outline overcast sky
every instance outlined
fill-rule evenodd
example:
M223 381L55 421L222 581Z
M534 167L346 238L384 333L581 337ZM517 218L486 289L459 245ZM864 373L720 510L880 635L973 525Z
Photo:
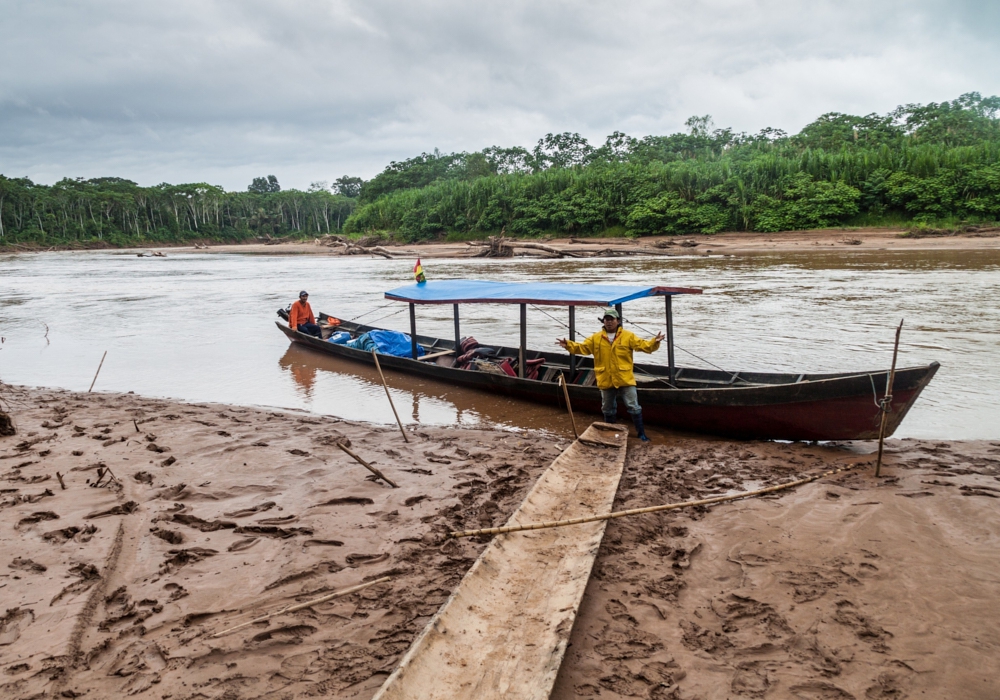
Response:
M885 113L901 103L943 101L970 91L1000 94L1000 1L946 0L688 0L629 1L337 0L0 0L0 173L51 183L63 177L120 176L146 185L200 181L243 190L255 175L275 174L286 189L350 174L370 178L388 163L429 151L479 150L490 145L530 147L547 132L577 131L596 145L615 129L636 136L680 132L688 116L712 114L716 125L754 133L769 125L793 133L824 112Z

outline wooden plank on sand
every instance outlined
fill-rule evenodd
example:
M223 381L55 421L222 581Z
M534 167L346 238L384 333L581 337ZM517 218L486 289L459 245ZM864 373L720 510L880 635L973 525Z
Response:
M388 678L372 700L497 699L548 699L569 640L575 617L605 530L606 520L569 527L499 535L492 540L452 594L405 654L398 668ZM578 517L609 511L613 503L625 461L627 433L626 427L594 424L562 453L541 476L507 525Z

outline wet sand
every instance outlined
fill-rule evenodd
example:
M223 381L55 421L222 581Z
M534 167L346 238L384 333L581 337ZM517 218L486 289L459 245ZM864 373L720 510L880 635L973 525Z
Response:
M597 252L608 248L633 250L637 254L689 256L694 255L749 255L777 252L866 252L877 251L1000 250L1000 233L993 231L980 233L974 232L945 236L913 237L903 236L905 229L865 228L861 229L825 229L769 233L739 232L678 236L654 236L635 239L619 238L562 238L540 241L529 239L556 249L571 252ZM323 246L318 240L268 244L214 245L207 248L180 248L186 252L215 253L239 253L269 255L303 254L341 256L344 248ZM413 245L384 245L386 250L400 257L421 257L430 259L471 257L482 249L463 242L427 242ZM516 255L527 257L554 257L542 250L516 249Z
M438 428L413 430L407 445L396 429L302 413L156 400L128 394L96 394L4 387L20 433L0 440L0 590L6 611L0 623L0 692L5 698L150 696L158 698L371 697L486 544L485 540L443 541L444 531L501 524L568 440L545 433ZM654 445L632 444L615 507L637 507L753 488L855 462L866 466L783 494L706 508L611 521L552 697L872 699L914 697L992 698L1000 673L999 559L1000 442L891 441L882 479L871 476L869 445L759 444L674 436ZM213 640L211 634L282 607L387 574L392 581ZM333 444L342 438L401 486L395 490L378 481ZM108 466L121 484L88 486Z
M873 477L873 456L853 453L870 445L840 447L684 440L633 451L614 506L619 509L698 498L789 480L793 476L856 462L860 468L789 491L730 504L611 521L571 639L571 646L552 697L559 700L579 697L681 699L773 698L811 700L864 700L914 698L993 699L1000 684L1000 530L1000 442L890 441L881 479Z
M3 554L0 589L6 611L0 626L0 697L57 696L116 697L147 692L144 697L370 697L484 547L481 541L438 541L447 530L490 525L513 512L534 480L561 450L553 439L496 431L433 429L414 431L406 445L397 429L302 414L154 400L135 396L8 388L6 393L21 434L0 440L0 550ZM388 583L213 640L208 635L285 606L382 576L392 576ZM400 485L391 489L333 445L346 436L352 449ZM102 465L111 468L121 486L89 488ZM55 472L62 472L67 488L62 491Z

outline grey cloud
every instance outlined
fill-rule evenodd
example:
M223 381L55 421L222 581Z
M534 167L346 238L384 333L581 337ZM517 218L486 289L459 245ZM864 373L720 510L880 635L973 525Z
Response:
M616 128L635 135L676 132L690 114L714 114L716 124L754 132L768 125L794 131L825 111L884 112L901 103L947 100L965 91L1000 92L995 70L1000 12L991 4L927 0L923 2L716 0L701 2L461 2L213 0L163 2L1 2L5 40L0 46L0 172L51 182L63 176L120 175L145 183L207 180L237 190L255 175L273 172L288 187L349 173L372 176L388 162L438 147L446 151L518 144L528 146L547 131L579 131L596 143Z

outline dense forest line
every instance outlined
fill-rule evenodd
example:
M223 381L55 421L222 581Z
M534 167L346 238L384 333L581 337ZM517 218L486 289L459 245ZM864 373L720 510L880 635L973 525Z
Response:
M448 236L473 237L503 230L514 235L613 233L629 235L711 233L726 230L772 231L833 226L1000 220L1000 98L969 93L949 102L902 106L885 115L825 114L793 136L771 128L752 135L714 128L710 117L691 117L687 133L635 138L616 132L595 148L577 133L548 134L532 149L491 147L475 153L428 153L391 165L367 182L346 175L332 184L317 182L306 191L282 190L275 177L256 178L245 192L229 192L206 183L144 187L120 178L67 179L51 186L0 176L0 241L50 244L100 241L120 245L199 239L244 240L257 237L309 237L326 233L388 232L408 241Z

